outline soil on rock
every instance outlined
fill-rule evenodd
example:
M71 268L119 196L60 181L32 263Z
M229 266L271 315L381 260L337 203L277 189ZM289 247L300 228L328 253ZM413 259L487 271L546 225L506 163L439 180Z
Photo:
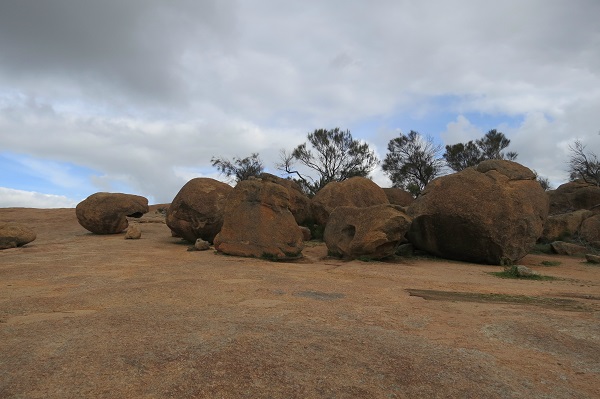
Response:
M123 240L124 235L93 235L78 224L74 209L51 210L0 208L0 221L36 225L37 240L24 246L0 251L0 398L442 398L600 398L600 338L597 331L600 318L600 268L582 259L556 255L528 255L519 263L543 274L559 278L552 281L501 279L488 273L502 271L502 267L446 261L433 258L404 258L386 262L343 261L329 258L324 243L307 242L303 259L292 264L220 255L212 251L187 251L188 244L172 236L161 213L151 212L129 223L139 226L143 233L139 240ZM547 259L561 264L547 268L540 264Z

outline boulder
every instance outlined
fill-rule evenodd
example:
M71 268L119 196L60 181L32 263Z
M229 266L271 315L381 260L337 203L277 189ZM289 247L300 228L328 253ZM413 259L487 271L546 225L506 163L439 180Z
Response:
M588 218L587 218L582 222L579 230L579 234L581 238L590 243L600 241L600 214L597 214Z
M374 259L381 259L394 255L410 226L411 220L399 207L389 204L383 204L362 208L341 206L334 209L329 216L328 222L324 232L324 240L328 248L329 252L343 257L353 259L363 257Z
M303 225L311 220L312 216L311 211L311 201L302 191L301 187L295 182L291 180L282 178L268 173L262 173L259 177L260 179L272 182L281 185L287 189L290 197L290 210L293 215L298 225Z
M210 249L210 243L207 241L201 239L197 239L194 245L194 249L200 251L205 251L209 249Z
M510 270L518 277L533 277L541 275L537 272L525 266L521 265L515 265L517 266L513 266Z
M573 256L574 255L582 255L588 252L587 248L581 245L560 241L556 241L551 243L551 248L556 254L563 255Z
M254 179L239 182L229 196L225 209L225 215L222 229L214 240L215 250L230 255L253 257L262 257L272 259L282 259L299 257L303 248L303 240L301 231L289 209L289 191L281 185L264 180Z
M574 236L578 233L583 221L593 215L593 212L586 210L579 210L577 211L549 216L546 220L540 241L545 242L550 242L563 239Z
M227 197L234 189L227 184L210 178L194 178L186 183L180 190L167 210L166 223L174 234L194 244L199 237L211 243L223 225L224 210Z
M390 204L397 205L404 207L408 206L414 202L415 198L408 192L399 188L382 188L387 197Z
M100 192L91 195L76 206L76 215L80 225L89 231L98 234L113 234L120 233L128 227L127 216L132 217L139 218L149 211L148 200L141 196L130 194Z
M600 264L600 256L598 255L590 254L586 254L586 260L588 263L599 264Z
M304 226L299 226L300 229L303 237L303 241L307 241L311 240L312 236L312 234L309 228Z
M414 218L407 236L410 242L417 248L444 258L486 264L513 264L526 255L541 235L548 212L548 199L531 170L515 162L503 160L487 160L475 167L468 168L460 172L438 178L429 183L423 192L408 209L408 215Z
M340 206L366 207L390 203L382 188L368 178L360 177L354 177L340 182L331 182L316 193L311 202L313 219L319 225L325 226L331 212L336 208Z
M140 228L134 225L132 225L127 228L124 239L140 239L141 237L141 232Z
M18 223L6 222L0 222L0 250L22 246L35 240L36 238L36 233L28 227Z
M578 181L561 184L556 190L551 190L547 192L550 203L550 208L549 213L552 215L571 212L582 209L600 211L600 187L590 184Z

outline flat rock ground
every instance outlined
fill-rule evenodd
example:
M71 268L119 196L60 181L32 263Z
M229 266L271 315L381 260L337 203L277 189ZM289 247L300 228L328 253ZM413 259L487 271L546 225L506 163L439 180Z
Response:
M546 255L528 255L522 262L541 273L561 278L554 281L505 280L489 274L503 268L425 258L404 258L389 262L344 261L328 258L324 244L309 242L302 261L287 263L223 256L212 251L187 251L187 245L172 237L160 214L152 211L138 221L143 238L125 241L123 234L102 236L89 233L76 222L74 209L49 210L0 208L0 220L22 222L36 229L39 238L24 247L0 251L0 398L482 398L600 398L600 268L577 258ZM541 266L543 260L561 262L559 266Z

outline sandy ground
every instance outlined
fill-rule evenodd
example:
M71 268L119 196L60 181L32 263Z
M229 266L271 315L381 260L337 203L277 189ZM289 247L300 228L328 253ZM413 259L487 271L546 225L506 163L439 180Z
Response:
M219 255L212 251L187 251L188 246L172 236L158 213L151 212L140 220L142 239L125 240L123 235L98 236L87 232L76 221L74 209L47 210L0 208L0 220L22 222L37 230L38 239L24 247L0 251L0 398L600 398L600 267L587 264L583 259L546 255L529 255L521 262L546 275L560 277L555 281L504 280L489 274L502 268L423 258L405 258L390 262L348 262L327 258L324 244L309 242L303 260L289 264ZM562 262L557 266L541 266L543 260Z

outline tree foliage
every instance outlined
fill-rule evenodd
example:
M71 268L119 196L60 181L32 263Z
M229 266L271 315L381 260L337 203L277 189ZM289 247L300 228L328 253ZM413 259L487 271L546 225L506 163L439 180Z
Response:
M586 153L585 149L586 147L580 140L576 140L573 145L569 146L571 153L568 163L570 176L571 181L580 179L587 183L600 186L600 162L596 154L592 152Z
M382 168L392 182L394 187L401 188L410 192L414 197L418 196L429 182L441 174L443 167L443 162L439 155L441 151L441 145L435 145L430 137L425 139L417 132L411 130L408 136L400 133L399 137L390 140L388 144L388 152L382 166Z
M348 130L344 131L339 128L329 129L319 129L307 135L308 141L298 146L290 153L283 150L281 154L281 161L278 165L279 169L290 175L295 175L295 179L309 195L313 195L327 184L334 181L340 181L357 176L367 177L379 162L375 154L366 143L354 139ZM298 170L295 166L296 161L316 173L318 177L313 177Z
M211 160L212 166L217 168L218 171L228 177L234 177L236 182L246 180L250 177L260 175L264 170L264 166L258 153L253 153L249 156L244 158L239 158L235 157L231 160L221 157L213 157Z
M491 159L498 159L515 160L518 155L516 152L503 152L509 146L510 141L502 132L498 132L495 128L485 134L482 138L475 141L470 141L466 143L460 143L452 145L446 145L445 152L443 156L448 166L455 171L460 171L468 167L475 166L483 161Z

